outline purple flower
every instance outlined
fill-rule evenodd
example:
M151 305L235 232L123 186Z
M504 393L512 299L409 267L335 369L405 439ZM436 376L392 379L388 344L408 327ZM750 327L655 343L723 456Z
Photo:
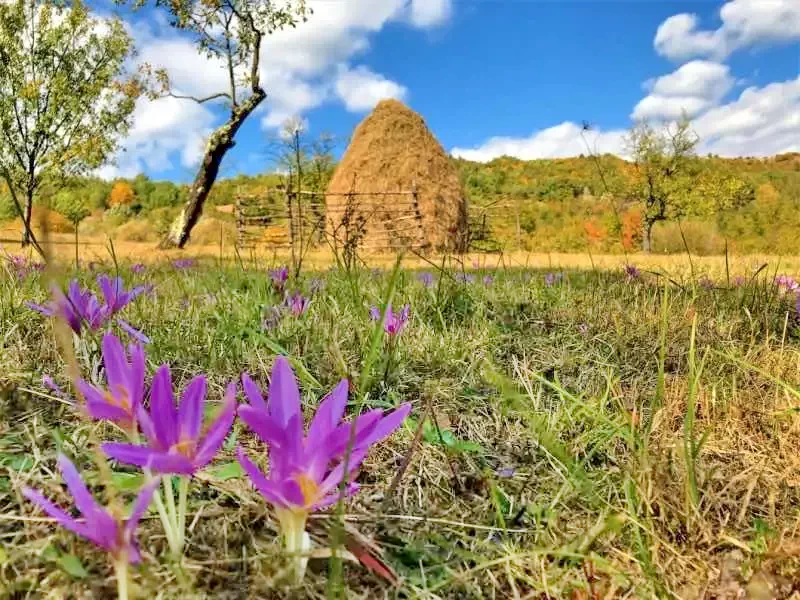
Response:
M155 372L150 394L150 407L149 412L140 407L136 416L141 430L149 443L148 447L125 443L103 443L102 448L107 455L123 463L151 469L155 472L183 475L192 475L212 461L230 431L236 413L236 385L232 382L227 388L222 409L203 436L202 430L206 389L206 376L198 375L190 381L181 399L180 404L176 409L170 370L167 365L163 365Z
M105 374L109 390L101 389L80 378L77 383L78 389L85 399L87 412L93 419L108 420L116 423L125 429L132 430L136 422L136 417L142 406L145 390L145 354L143 348L136 344L129 345L127 356L121 341L111 333L106 333L102 341L102 350Z
M628 264L629 265L625 265L624 270L626 277L626 281L629 282L640 279L641 277L641 272L636 266Z
M395 313L392 309L391 303L386 308L386 317L384 325L384 329L387 334L391 336L395 336L399 334L406 325L410 315L410 304L405 304L399 313ZM377 321L381 319L380 309L376 306L370 308L370 320Z
M742 276L736 276L733 281L734 286L739 287L744 286L746 283L746 278Z
M796 292L800 289L800 285L793 277L784 274L779 276L775 278L775 283L782 291L787 292Z
M343 379L320 404L305 436L299 389L291 367L285 357L277 357L272 371L267 403L258 387L246 373L241 376L248 403L240 406L239 417L269 448L269 474L263 473L240 446L237 452L238 461L259 493L275 508L287 550L295 552L306 550L308 541L305 525L308 514L336 503L340 496L337 488L344 482L346 495L351 495L359 489L353 480L370 447L393 433L402 423L411 410L410 404L405 404L387 415L380 409L370 411L356 418L354 423L340 423L347 407L348 381Z
M434 282L434 277L432 273L428 272L423 272L417 275L417 279L424 287L428 288L432 286Z
M153 480L142 488L134 502L130 517L123 523L106 508L97 503L86 487L74 465L63 455L58 456L58 465L67 486L83 519L76 519L50 501L38 491L26 487L21 491L25 497L38 506L61 526L90 541L110 553L114 559L137 564L142 560L135 537L135 531L141 518L150 504L158 480Z
M188 269L194 266L196 262L194 258L185 258L181 259L177 259L172 262L174 269L183 270Z
M112 279L105 275L101 275L97 277L97 282L101 290L108 308L112 315L116 314L148 289L144 286L137 286L126 292L123 280L119 277Z
M53 300L45 305L41 305L29 302L25 303L28 307L49 317L62 317L76 334L80 334L82 324L84 323L92 330L97 330L105 324L110 316L109 308L101 303L90 290L81 288L77 279L70 282L66 296L57 286L52 288Z
M67 395L59 385L55 382L51 376L44 374L42 380L43 385L49 389L57 397L64 399L68 399Z
M135 274L139 274L145 271L146 270L146 266L144 264L140 263L134 263L130 268L131 272Z
M544 282L547 287L551 287L557 283L561 282L563 278L563 273L559 272L555 273L547 273L544 278Z
M294 317L298 317L303 315L307 311L310 301L300 293L297 292L287 299L286 303Z
M277 291L282 292L284 288L289 276L288 267L284 266L277 269L270 270L269 275L272 281L274 286Z
M493 284L494 280L493 276L489 274L488 274L483 277L483 282L485 286L489 286Z
M702 289L710 290L714 288L714 281L709 278L705 277L700 279L698 283L700 287L704 288Z
M475 280L475 276L469 273L460 272L456 274L456 280L463 283L473 283Z
M586 323L582 323L578 325L578 330L581 335L587 335L589 331L589 325Z

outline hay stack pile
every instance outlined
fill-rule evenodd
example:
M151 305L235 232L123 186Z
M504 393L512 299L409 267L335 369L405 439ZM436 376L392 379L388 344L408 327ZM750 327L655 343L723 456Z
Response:
M466 226L466 196L457 170L440 144L429 130L422 117L397 100L383 100L356 128L350 144L329 185L326 203L329 233L341 228L348 192L357 192L350 198L352 220L353 204L366 223L363 246L373 248L396 248L411 244L419 247L460 249ZM386 192L408 192L416 190L417 206L412 209L413 195L381 195Z

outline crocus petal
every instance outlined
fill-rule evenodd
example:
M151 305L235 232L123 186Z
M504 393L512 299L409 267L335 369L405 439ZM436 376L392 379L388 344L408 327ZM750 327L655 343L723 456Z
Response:
M62 454L58 458L57 462L63 478L70 492L74 499L76 507L87 520L92 521L98 512L104 512L104 510L95 500L85 485L73 463Z
M260 389L250 377L247 373L243 373L241 379L246 397L255 408L262 411L266 414L268 409Z
M321 510L337 503L341 497L341 494L338 490L327 495L321 500L313 505L313 510ZM352 482L345 487L345 498L349 497L357 493L360 488L359 484Z
M238 413L241 420L265 443L272 447L279 448L285 444L285 439L284 430L276 424L269 415L249 405L241 405L238 409Z
M219 450L231 429L236 413L236 395L237 391L235 383L230 383L227 388L224 401L223 407L219 414L209 427L204 437L200 443L195 456L194 463L197 469L202 468L210 462Z
M43 305L31 302L25 302L25 305L29 308L42 314L46 316L51 317L55 316L55 311L53 307L49 305Z
M315 445L325 440L330 433L334 430L341 420L347 405L349 387L349 383L347 379L342 379L339 383L321 403L309 427L307 438L309 445Z
M180 429L179 440L197 440L202 426L203 416L203 408L206 395L207 383L205 375L198 375L192 379L184 391L178 412L178 421Z
M160 478L156 477L153 480L143 486L136 498L130 516L125 524L125 532L132 535L135 531L141 518L147 510L151 502L155 490L160 482Z
M148 468L158 473L191 475L197 470L191 460L181 454L165 452L150 448L122 443L105 443L100 446L106 455L122 463L134 465L143 468Z
M128 394L128 366L127 359L123 345L117 337L111 333L106 333L103 338L102 343L102 351L106 377L111 392L115 394L124 393Z
M368 447L387 437L399 427L408 415L412 408L410 403L405 403L380 420L372 430L363 438L358 440L358 446L363 447Z
M151 343L150 338L140 331L132 326L126 321L122 319L118 318L117 323L121 329L133 338L138 341L144 344L148 344Z
M268 394L269 408L270 413L281 426L287 427L292 416L301 414L300 399L300 394L297 382L288 360L282 356L278 356L275 362L272 371Z
M380 309L376 306L372 306L369 311L370 319L376 321L380 320L381 316Z
M242 468L246 473L257 490L267 501L276 506L289 508L292 504L282 495L279 485L269 480L264 474L250 459L241 447L237 448L237 459Z
M329 473L321 483L319 487L319 492L322 496L326 496L332 490L341 484L342 480L345 479L345 463L344 459ZM358 470L366 457L368 449L366 447L353 450L347 460L347 475L346 479L348 482L353 479Z
M134 413L140 429L147 440L152 447L166 451L169 448L162 445L158 438L153 421L148 413L141 404L135 409Z
M27 487L22 488L23 495L30 501L34 503L52 518L56 520L58 524L78 535L94 542L96 538L93 533L93 528L86 523L80 522L69 515L37 491Z
M87 411L92 418L98 420L105 420L120 424L130 423L133 419L131 414L119 407L104 401L100 402L89 400L87 397L86 407Z
M145 355L142 346L135 344L130 344L129 348L130 364L129 379L128 383L131 396L132 408L135 412L142 403L144 398L145 374Z
M177 413L173 393L170 369L168 365L162 365L156 372L153 378L150 404L150 411L155 432L162 447L168 448L178 442L178 434Z
M97 282L100 288L106 302L106 304L113 307L115 304L117 294L115 292L111 279L105 275L99 275L97 278Z

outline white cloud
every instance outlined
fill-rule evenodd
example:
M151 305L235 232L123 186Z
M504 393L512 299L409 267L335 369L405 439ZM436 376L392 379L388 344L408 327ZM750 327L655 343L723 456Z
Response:
M357 112L370 110L381 100L388 98L403 99L407 96L407 89L403 86L380 75L373 72L363 65L351 70L345 66L341 66L335 82L335 93L343 102L348 111Z
M749 87L733 102L711 109L696 120L693 125L701 140L700 150L704 153L710 152L724 156L765 156L788 152L800 152L800 76L793 80L772 83L761 88Z
M423 28L439 25L448 20L452 12L452 0L412 0L410 7L410 20L415 26Z
M760 44L791 42L800 39L800 2L796 0L729 0L720 10L721 27L713 30L700 30L697 14L683 13L669 17L658 28L654 41L654 46L659 54L674 60L683 60L696 56L706 56L721 60L736 50Z
M650 119L663 120L672 120L680 118L684 112L691 118L714 106L730 91L735 83L728 66L709 61L695 60L685 64L673 72L645 83L645 88L650 90L650 94L640 101L635 107L631 115L634 120Z
M500 137L492 137L482 145L472 148L453 148L451 152L454 156L474 161L485 162L504 155L517 157L524 160L575 156L588 153L586 141L592 153L600 154L611 153L624 155L624 137L626 132L622 130L612 130L603 132L589 131L582 135L582 126L571 122L564 122L558 125L538 131L526 138Z

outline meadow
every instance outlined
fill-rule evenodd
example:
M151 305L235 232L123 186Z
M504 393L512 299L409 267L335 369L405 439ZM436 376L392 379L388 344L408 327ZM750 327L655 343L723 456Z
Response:
M800 336L794 293L775 284L775 276L791 272L797 261L768 257L696 259L628 257L639 269L624 270L624 257L513 254L390 261L348 270L316 260L279 290L268 273L282 264L281 256L238 256L212 249L180 264L135 250L102 256L78 270L65 261L41 271L4 258L0 275L0 596L11 598L106 598L116 594L114 572L103 551L58 526L21 495L23 486L35 488L64 507L72 503L55 463L58 453L69 455L97 497L132 498L145 482L139 469L98 459L97 442L123 439L118 427L77 414L72 376L104 382L100 344L103 328L72 338L55 322L25 305L47 300L50 279L63 286L73 278L97 292L97 275L121 276L127 286L151 286L120 314L145 335L148 382L159 364L168 363L178 391L198 372L208 375L209 418L219 410L225 386L246 371L265 390L276 356L286 356L297 375L307 418L342 377L349 380L348 416L411 402L411 413L398 430L373 448L358 472L359 491L342 506L316 512L307 526L314 544L306 576L299 585L286 581L291 561L281 547L275 515L236 462L237 445L260 458L265 447L238 418L217 457L193 477L186 500L186 546L182 560L173 560L154 505L138 528L142 562L130 571L129 596L159 598L572 598L787 598L800 596L800 472L797 374ZM370 307L410 305L409 321L395 336L370 317ZM295 312L283 295L297 291L311 302ZM64 394L42 380L51 376Z

